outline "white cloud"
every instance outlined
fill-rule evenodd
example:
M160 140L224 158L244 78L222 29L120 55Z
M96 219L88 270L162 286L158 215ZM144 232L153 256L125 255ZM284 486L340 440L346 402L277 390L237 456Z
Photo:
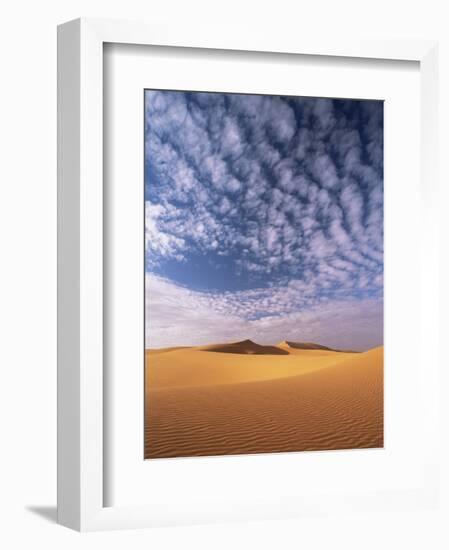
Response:
M145 207L145 241L146 251L154 252L156 256L169 257L173 257L178 255L185 245L185 241L181 238L160 229L159 224L159 220L164 214L166 209L161 205L154 205L147 201Z
M166 260L188 261L189 255L216 257L234 265L227 265L256 286L269 283L273 286L269 315L290 314L328 300L346 301L370 294L381 303L383 260L382 111L380 103L306 98L290 98L229 94L193 94L147 91L146 96L146 140L147 184L146 223L147 269L162 267ZM239 304L242 296L232 298L233 312L240 319L262 315L254 300L245 295L249 309L243 312ZM302 294L301 304L293 295L295 307L273 291L285 280L295 283L291 288Z
M298 305L298 296L306 294L304 284L299 281L275 288L235 292L212 293L193 291L162 278L147 273L146 278L146 346L154 348L182 345L198 345L219 342L233 341L249 338L261 343L272 344L285 339L317 342L326 345L343 348L366 349L382 344L382 303L377 300L368 298L355 302L351 300L323 300L316 303L302 299L303 305Z

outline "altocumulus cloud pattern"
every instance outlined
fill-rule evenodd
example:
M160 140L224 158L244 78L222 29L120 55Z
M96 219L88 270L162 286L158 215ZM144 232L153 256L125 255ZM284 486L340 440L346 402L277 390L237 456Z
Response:
M324 344L362 350L382 344L383 321L383 103L379 101L349 100L211 93L155 91L145 91L146 317L146 346L195 345L250 337L261 343L273 343L284 339L317 341Z

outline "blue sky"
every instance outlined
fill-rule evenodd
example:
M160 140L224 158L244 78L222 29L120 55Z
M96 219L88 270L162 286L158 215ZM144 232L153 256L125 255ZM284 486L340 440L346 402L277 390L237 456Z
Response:
M379 101L341 100L312 98L146 90L145 95L145 197L147 346L191 345L247 338L270 344L284 339L316 341L324 344L365 349L382 344L383 319L383 103Z

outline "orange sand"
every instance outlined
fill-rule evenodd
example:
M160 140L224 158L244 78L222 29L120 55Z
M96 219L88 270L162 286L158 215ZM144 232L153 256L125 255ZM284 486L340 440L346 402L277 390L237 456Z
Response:
M249 340L232 344L220 344L212 346L147 350L146 363L145 458L317 450L383 447L383 346L364 353L342 352L324 349L292 347L285 341L277 346L259 346Z

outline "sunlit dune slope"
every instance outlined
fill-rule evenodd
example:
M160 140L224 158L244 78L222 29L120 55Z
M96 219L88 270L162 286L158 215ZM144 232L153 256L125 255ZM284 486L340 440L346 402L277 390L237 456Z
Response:
M170 352L178 350L189 349L191 348L187 346L178 346L176 347L171 347L155 349L147 349L146 352L146 356L154 354L158 354Z
M226 353L196 348L175 349L161 353L147 351L146 376L146 403L145 454L146 458L336 449L383 447L383 347L357 354L326 351L300 350L284 355L265 355Z
M282 341L278 345L281 349L292 350L307 350L328 351L335 352L352 353L356 353L349 350L344 350L334 349L329 347L314 343L308 342L303 342Z
M209 346L186 348L172 348L168 351L164 350L146 350L146 386L148 390L166 387L205 386L242 383L269 380L287 376L294 376L326 367L351 356L350 354L337 354L333 352L326 352L326 356L300 351L301 357L297 356L296 350L291 353L276 355L269 353L261 354L252 354L213 350L208 350ZM223 348L234 344L224 345L220 344L216 347ZM259 346L263 348L270 346Z

